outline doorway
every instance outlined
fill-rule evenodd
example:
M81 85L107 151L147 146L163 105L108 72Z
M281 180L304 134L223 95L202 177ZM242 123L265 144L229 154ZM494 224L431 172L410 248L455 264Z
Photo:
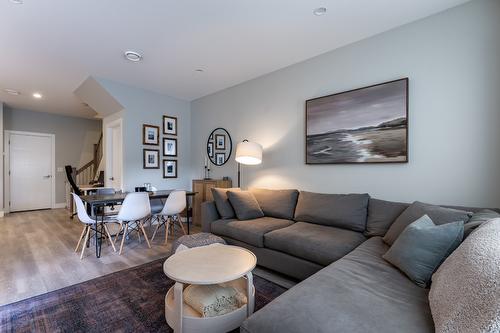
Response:
M114 188L116 190L122 190L122 120L118 119L106 125L106 159L105 182L105 186Z
M5 159L5 206L7 211L12 212L53 208L55 196L55 134L38 133L15 131L5 131L5 150L6 154Z

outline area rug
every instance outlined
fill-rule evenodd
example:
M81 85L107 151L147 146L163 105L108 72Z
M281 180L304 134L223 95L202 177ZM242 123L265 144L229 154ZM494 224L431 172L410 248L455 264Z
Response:
M166 324L164 316L164 298L167 290L175 283L164 275L162 267L163 259L136 267L124 270L71 286L0 307L0 332L173 332L171 328ZM256 290L255 306L256 312L287 289L254 275L254 282Z

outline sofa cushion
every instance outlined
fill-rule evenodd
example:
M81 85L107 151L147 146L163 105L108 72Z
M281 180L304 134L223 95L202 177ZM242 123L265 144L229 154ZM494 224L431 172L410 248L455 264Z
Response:
M364 232L366 225L367 210L369 194L324 194L301 191L299 196L294 218L296 221L307 222L337 227L357 231Z
M394 202L371 198L370 198L368 206L368 212L365 236L384 236L391 225L396 219L410 204L406 203Z
M401 214L391 226L383 238L387 244L392 245L397 238L407 226L424 215L428 215L436 225L439 225L452 222L463 221L465 224L473 214L462 210L447 208L415 201Z
M290 226L267 233L264 237L264 241L265 247L279 251L326 266L334 261L339 259L354 249L366 239L361 233L339 228L326 226L303 222L297 222Z
M265 216L288 219L293 219L298 196L298 190L274 190L253 188L255 189L249 189L254 195Z
M259 218L265 216L261 209L257 201L252 193L248 191L228 191L227 194L229 200L234 210L236 215L239 220L246 220Z
M257 219L241 221L242 220L228 219L223 219L215 221L211 224L211 232L217 235L229 237L233 239L241 241L257 247L264 247L264 234L271 231L292 225L294 222L290 220L280 219L268 217L263 217Z
M437 333L466 332L500 332L500 219L493 219L483 224L466 239L447 259L433 276L429 297L430 306Z
M463 239L464 227L463 221L454 222L436 226L428 216L424 216L407 226L387 252L383 257L403 272L413 281L419 286L425 288L430 284L431 277L434 272L450 253L458 247Z
M236 191L240 191L240 188L211 188L212 195L214 199L218 212L221 218L228 219L235 218L235 213L233 208L227 197L227 190Z
M464 228L464 238L465 238L471 234L474 230L484 223L492 219L500 217L499 213L492 210L486 209L485 209L478 212L475 212L467 223L465 224Z
M292 288L255 313L243 323L241 332L252 333L288 332L286 333L315 332L319 333L340 332L360 333L371 332L398 333L429 333L434 331L433 323L428 302L428 289L421 288L416 285L397 269L383 259L382 255L388 250L388 246L383 242L381 237L373 237L366 241L352 252Z

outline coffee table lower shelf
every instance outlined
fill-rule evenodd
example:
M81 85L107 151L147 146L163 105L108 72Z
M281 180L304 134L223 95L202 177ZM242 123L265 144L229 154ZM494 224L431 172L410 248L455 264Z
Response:
M229 313L220 316L212 317L202 317L200 314L183 301L182 322L182 331L192 333L214 333L227 332L235 329L239 327L243 321L247 318L248 314L247 304ZM165 297L165 318L170 327L174 328L178 327L178 313L176 310L176 303L174 300L174 284L168 291ZM251 297L247 297L248 302L254 302L255 292L255 288L252 283ZM242 284L242 291L246 291L245 288L246 279L240 278L238 282Z

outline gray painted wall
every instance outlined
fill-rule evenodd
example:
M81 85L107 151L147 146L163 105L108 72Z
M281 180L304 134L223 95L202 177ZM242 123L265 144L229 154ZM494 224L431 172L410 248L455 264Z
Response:
M187 189L191 187L190 156L191 141L190 134L190 103L164 95L124 85L100 78L96 80L125 108L122 113L123 125L123 186L125 191L133 191L135 186L141 186L146 182L150 183L160 189ZM174 159L178 160L178 179L163 179L162 162L159 169L143 169L143 148L160 149L160 163L164 158L162 154L162 120L163 115L174 116L178 118L177 129L179 135L171 137L178 139L178 156ZM160 126L160 146L142 146L142 124Z
M422 200L435 203L500 207L500 150L498 146L500 139L500 93L500 2L493 0L475 1L422 20L347 46L234 87L192 102L192 149L193 177L201 177L206 140L211 130L219 126L228 129L236 143L244 138L261 143L265 148L263 165L243 167L243 185L276 188L292 188L331 193L368 192L374 197L405 201ZM409 163L396 165L327 165L309 166L304 164L304 103L307 99L395 79L408 76L410 80L409 141ZM227 175L236 180L236 165L233 161L222 167L215 168L214 175L219 177Z
M93 144L97 143L101 132L101 121L63 116L46 113L15 109L6 108L4 111L4 129L9 130L24 131L55 134L55 155L56 167L63 167L66 165L81 166L91 160L93 155ZM56 172L56 178L55 191L56 203L65 203L65 185L66 177L64 172Z

